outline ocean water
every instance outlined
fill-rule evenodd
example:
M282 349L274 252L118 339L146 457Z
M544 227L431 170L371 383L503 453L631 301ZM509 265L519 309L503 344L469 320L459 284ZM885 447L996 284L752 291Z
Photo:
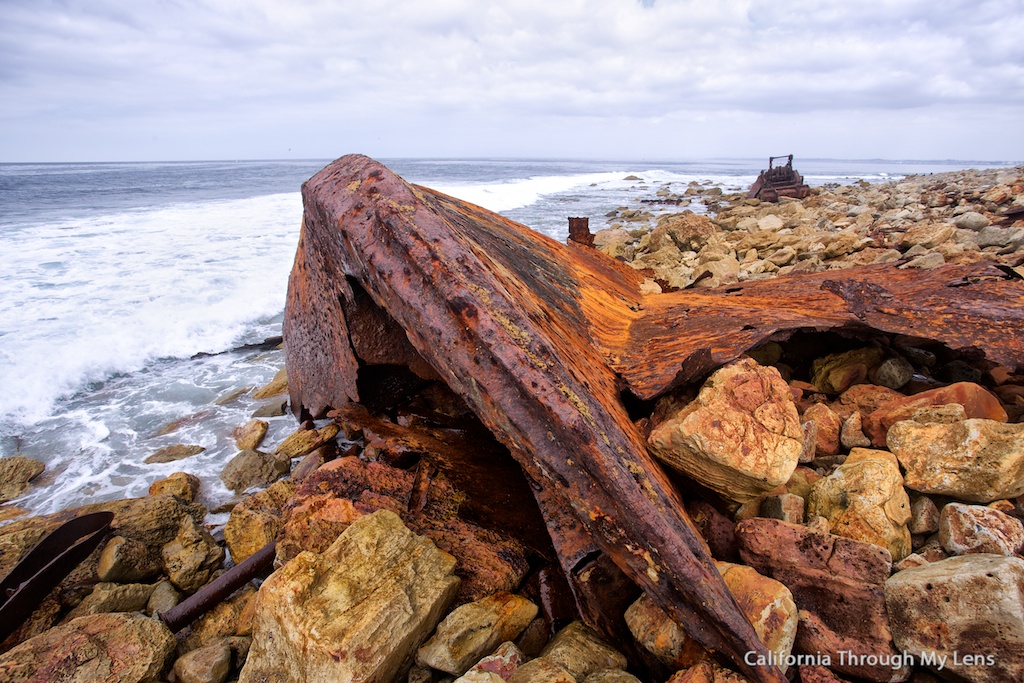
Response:
M152 481L183 469L203 479L201 501L213 508L231 497L217 476L235 452L232 430L247 420L260 403L239 390L264 385L284 363L283 352L264 341L280 335L286 287L301 222L300 185L329 161L70 164L0 164L0 456L24 455L44 461L48 469L16 504L41 513L90 502L145 494ZM728 192L747 188L764 164L763 160L639 161L463 160L384 159L403 178L485 206L562 241L567 236L567 216L590 216L592 232L605 227L605 214L616 207L632 205L663 187L681 193L691 181L719 186ZM905 175L983 166L976 162L797 161L809 184L888 181ZM142 461L158 448L177 443L202 445L206 452L178 462L148 465ZM290 415L272 419L266 447L272 448L297 426Z

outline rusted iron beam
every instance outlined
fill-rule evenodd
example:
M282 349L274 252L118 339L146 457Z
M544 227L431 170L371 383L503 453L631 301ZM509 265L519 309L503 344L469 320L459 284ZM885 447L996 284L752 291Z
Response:
M568 240L584 246L594 247L594 238L589 229L589 218L585 217L568 217L568 224L569 229Z
M557 243L503 217L427 189L410 186L377 162L352 155L335 162L304 184L304 222L286 307L285 336L293 406L315 415L358 398L358 361L352 351L342 310L354 293L346 278L352 278L402 327L410 343L510 451L536 485L558 495L599 548L705 646L731 661L754 682L785 681L777 668L755 668L744 663L744 654L768 654L725 586L671 484L653 460L619 400L619 382L602 349L624 340L640 300L638 275L593 249Z

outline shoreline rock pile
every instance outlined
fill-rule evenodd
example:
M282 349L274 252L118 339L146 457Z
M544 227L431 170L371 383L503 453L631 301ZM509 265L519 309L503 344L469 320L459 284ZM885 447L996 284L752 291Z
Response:
M177 681L181 683L362 680L419 683L600 683L745 681L686 634L700 624L677 624L636 586L608 585L608 601L623 605L608 632L625 634L611 641L584 624L526 480L503 448L444 382L420 377L303 425L271 452L260 451L267 427L256 417L235 432L239 455L225 466L224 482L243 496L222 532L205 527L196 478L182 471L152 485L149 496L19 519L0 528L0 576L47 532L78 513L113 511L112 537L46 597L28 622L0 646L0 680ZM1024 680L1024 373L924 339L865 331L802 333L767 343L693 383L630 409L637 428L676 484L725 584L770 655L750 666L777 665L803 683L930 681L931 672L949 672L977 682ZM889 259L913 268L980 258L1016 269L1024 259L1024 226L1013 211L1024 206L1024 168L912 178L882 186L825 188L806 200L770 206L704 192L721 209L714 220L689 213L663 219L642 235L597 233L599 247L650 273L652 288L700 287ZM248 584L176 636L154 617L276 539L276 570L258 586ZM267 395L288 391L283 373ZM20 460L10 471L39 474Z

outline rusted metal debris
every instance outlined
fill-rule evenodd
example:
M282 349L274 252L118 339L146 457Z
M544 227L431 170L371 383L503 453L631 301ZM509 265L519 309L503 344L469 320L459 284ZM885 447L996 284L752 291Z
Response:
M781 196L800 199L807 197L810 193L810 188L805 184L802 176L793 167L793 154L783 156L769 157L769 168L762 171L750 189L747 196L769 202L776 202ZM786 165L773 166L774 161L778 159L788 159Z
M640 294L641 275L593 249L554 241L491 212L425 188L409 185L373 159L351 155L333 163L304 184L304 221L287 300L284 328L292 407L302 415L319 415L361 399L367 388L359 379L373 368L405 364L423 377L425 365L459 395L516 460L531 484L555 549L585 620L604 633L615 633L613 610L592 580L595 566L613 584L615 566L644 590L699 642L729 660L753 682L784 681L778 669L748 666L743 659L747 652L767 654L718 574L673 485L648 454L644 440L623 406L622 390L650 399L698 377L765 341L807 329L869 329L928 336L956 348L976 346L993 359L1015 368L1024 364L1024 285L992 267L978 266L907 272L888 265L758 282L722 290L688 291L652 296ZM383 313L400 335L370 343L359 318Z

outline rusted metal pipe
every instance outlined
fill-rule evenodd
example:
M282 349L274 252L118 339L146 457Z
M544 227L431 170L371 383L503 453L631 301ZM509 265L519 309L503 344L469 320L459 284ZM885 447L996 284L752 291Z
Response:
M179 631L212 609L239 588L272 564L276 549L276 540L266 545L241 563L235 566L171 609L157 615L173 633Z

